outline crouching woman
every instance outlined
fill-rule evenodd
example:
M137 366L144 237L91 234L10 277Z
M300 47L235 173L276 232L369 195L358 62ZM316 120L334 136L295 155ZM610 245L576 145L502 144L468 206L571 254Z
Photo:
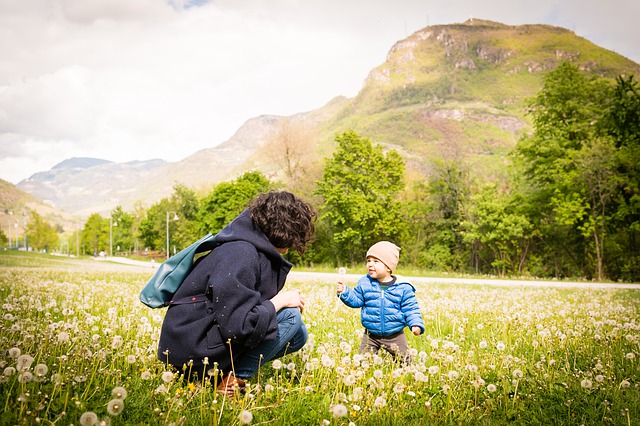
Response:
M163 321L158 350L158 358L181 371L186 367L188 375L206 375L216 363L222 377L217 388L218 393L231 396L245 388L245 381L256 374L262 364L303 348L308 336L301 314L305 307L305 299L300 291L293 289L282 291L292 264L283 257L290 249L303 253L314 233L314 222L317 215L313 207L290 192L272 191L257 196L245 210L216 235L217 247L198 261L176 293Z

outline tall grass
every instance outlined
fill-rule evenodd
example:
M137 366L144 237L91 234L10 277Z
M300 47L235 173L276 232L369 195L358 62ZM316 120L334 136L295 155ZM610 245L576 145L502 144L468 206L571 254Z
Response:
M383 353L369 357L356 354L362 333L358 311L343 306L334 295L334 282L292 282L287 285L303 289L307 299L304 317L311 336L304 350L263 366L243 396L229 399L218 396L208 382L185 383L155 356L164 311L148 309L138 301L138 293L151 272L104 270L89 262L1 254L0 259L0 299L3 307L0 322L0 424L109 424L113 425L146 424L402 425L407 424L612 424L623 425L640 424L640 291L616 289L611 290L439 285L421 286L416 290L426 324L426 333L418 337L408 334L415 362L404 367Z

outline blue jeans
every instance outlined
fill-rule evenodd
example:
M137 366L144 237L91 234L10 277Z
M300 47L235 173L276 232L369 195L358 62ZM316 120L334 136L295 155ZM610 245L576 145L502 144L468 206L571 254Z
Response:
M283 308L277 314L278 332L275 340L264 341L257 346L244 352L234 364L236 377L244 380L250 378L256 374L261 366L270 361L301 349L305 344L308 337L308 333L305 325L302 320L299 308Z

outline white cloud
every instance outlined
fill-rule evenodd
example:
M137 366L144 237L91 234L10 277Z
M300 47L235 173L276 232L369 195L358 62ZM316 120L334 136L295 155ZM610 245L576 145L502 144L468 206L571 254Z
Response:
M72 156L93 156L114 161L157 158L175 161L226 140L248 119L261 114L291 114L320 107L336 95L355 96L370 70L383 62L391 45L425 26L461 22L471 17L494 20L508 24L545 23L566 27L604 47L640 59L636 40L640 39L630 20L639 15L638 4L617 0L605 4L595 1L510 1L378 0L337 1L267 0L172 1L152 0L32 0L25 2L0 2L0 177L15 183Z

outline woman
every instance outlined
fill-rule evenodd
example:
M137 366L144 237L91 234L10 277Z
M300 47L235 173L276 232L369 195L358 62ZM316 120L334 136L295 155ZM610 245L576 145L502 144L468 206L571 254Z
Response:
M290 249L303 253L314 232L315 209L288 191L273 191L257 196L243 212L216 235L217 247L198 261L175 295L163 322L158 351L159 358L181 370L186 366L188 374L204 374L216 363L223 376L216 391L228 396L244 389L245 381L257 373L262 364L302 348L307 341L307 331L301 317L304 306L304 298L299 290L282 291L292 264L282 257Z

